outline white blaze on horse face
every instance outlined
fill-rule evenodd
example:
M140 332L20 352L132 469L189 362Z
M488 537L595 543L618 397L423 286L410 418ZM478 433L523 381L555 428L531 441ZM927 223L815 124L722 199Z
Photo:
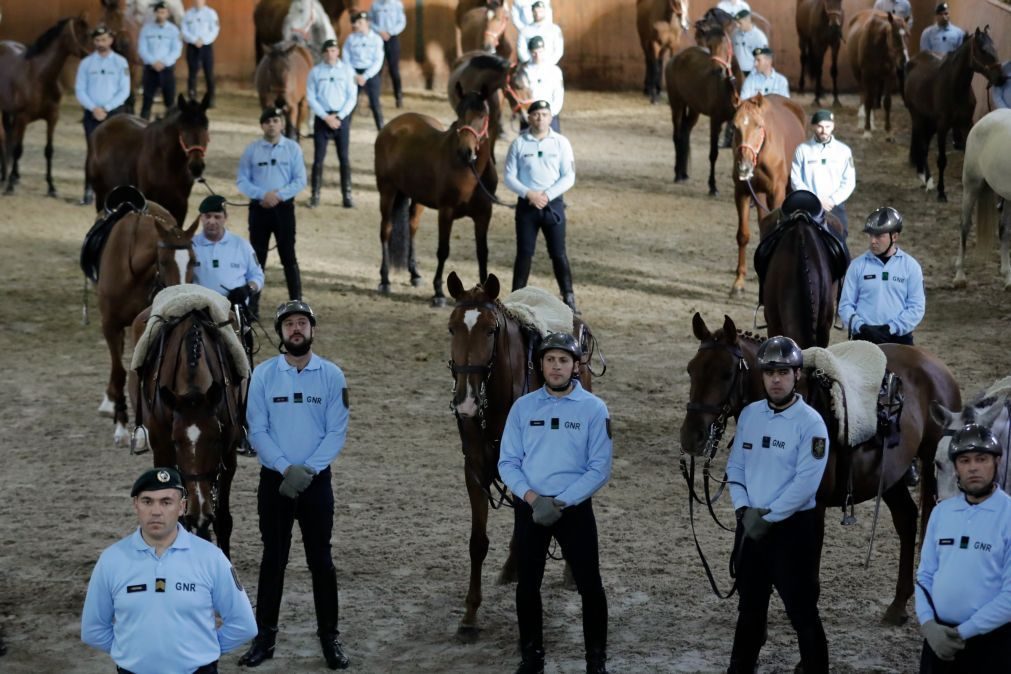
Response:
M468 330L468 332L472 330L477 321L480 314L480 311L476 309L470 309L465 312L464 319L464 323Z
M199 428L195 425L190 425L186 430L186 435L190 442L191 443L194 456L196 455L197 445L197 441L200 436L201 432Z
M190 250L186 248L184 249L177 249L174 253L174 258L178 268L179 272L180 283L186 283L186 273L190 259Z

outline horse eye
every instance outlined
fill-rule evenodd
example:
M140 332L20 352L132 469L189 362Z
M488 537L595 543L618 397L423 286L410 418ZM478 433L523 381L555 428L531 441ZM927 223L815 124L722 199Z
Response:
M496 331L496 329L494 328L492 328L487 331L487 335L490 336L494 335Z
M454 332L453 328L449 327L448 330L449 334L452 335L454 334Z

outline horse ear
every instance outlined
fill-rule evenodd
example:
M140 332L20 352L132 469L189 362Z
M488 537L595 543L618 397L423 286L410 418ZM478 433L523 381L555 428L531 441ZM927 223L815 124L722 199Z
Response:
M887 19L888 17L889 24L894 24L894 19L893 14L890 10L887 14Z
M729 315L725 315L725 319L723 327L723 339L727 344L732 346L737 343L737 329L735 324Z
M161 386L159 389L159 396L166 405L171 409L175 409L178 401L174 393L166 386Z
M693 333L700 342L705 342L711 339L711 333L706 325L704 320L699 312L696 312L693 317L692 321Z
M1004 409L1004 400L997 400L984 409L977 413L977 419L976 423L983 427L992 427L997 418Z
M464 291L463 285L461 280L455 271L451 271L447 279L447 286L451 296L457 301L463 295Z
M181 92L177 97L177 107L181 109L185 107L186 102L187 102L185 97Z
M271 54L273 51L273 46L269 44L261 43L261 51L265 56Z
M490 301L493 301L498 298L501 288L500 282L495 274L489 274L483 286L485 293Z
M200 102L200 110L205 111L209 108L210 104L210 92L205 92L205 93Z
M948 410L939 402L935 400L932 400L929 406L929 411L931 419L943 429L947 427L954 417L953 413Z
M215 409L221 401L223 396L223 389L217 381L214 380L204 395L207 409Z

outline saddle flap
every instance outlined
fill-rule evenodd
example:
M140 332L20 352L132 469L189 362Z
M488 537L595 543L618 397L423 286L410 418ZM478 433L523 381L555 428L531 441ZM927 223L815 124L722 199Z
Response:
M876 345L863 341L849 341L833 345L828 348L813 347L803 350L805 369L827 377L834 383L831 390L831 410L839 423L836 441L847 446L856 446L874 437L878 428L878 401L887 361L883 351Z
M101 256L109 236L115 224L119 222L126 214L134 210L131 203L123 203L103 218L95 222L86 235L82 244L79 262L82 271L90 281L97 282L99 277Z

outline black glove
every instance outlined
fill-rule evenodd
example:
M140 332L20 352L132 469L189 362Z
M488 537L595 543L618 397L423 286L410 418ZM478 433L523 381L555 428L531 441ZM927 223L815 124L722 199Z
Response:
M770 509L749 507L745 511L741 519L741 522L747 537L757 541L761 540L768 532L772 528L773 523L766 520L762 516L772 511Z
M859 330L859 335L867 341L877 344L887 342L890 336L890 331L887 325L883 326L864 324Z
M536 524L547 527L553 525L561 518L562 514L561 509L565 504L557 499L550 497L538 495L532 505L533 513L533 520Z
M247 283L228 291L227 297L231 305L232 304L244 304L249 297L254 293L252 289Z
M284 474L284 479L279 488L279 492L283 495L289 498L294 499L308 487L312 480L316 472L307 466L301 465L291 465Z

